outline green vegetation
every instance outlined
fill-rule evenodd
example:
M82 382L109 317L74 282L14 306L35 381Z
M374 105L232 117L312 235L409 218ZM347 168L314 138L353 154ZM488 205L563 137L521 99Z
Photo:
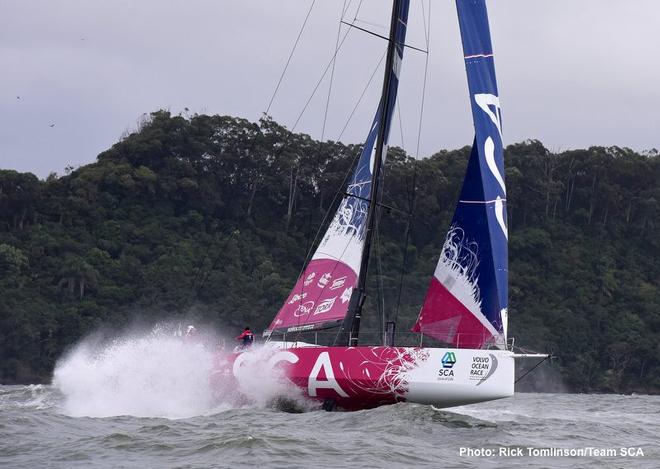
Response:
M248 323L258 330L267 326L291 288L326 212L337 204L334 197L360 147L333 142L320 143L303 134L292 134L268 118L257 124L230 117L198 115L188 119L161 111L154 114L141 128L98 156L97 162L45 180L10 170L0 170L0 383L47 381L55 361L67 347L99 327L120 327L138 319L149 321L176 316L239 330ZM595 147L553 154L536 140L512 145L506 149L510 245L510 332L520 345L557 354L557 366L573 391L660 391L660 156L654 151L641 155L624 148ZM399 332L413 325L455 205L469 151L468 147L454 151L442 151L417 163L415 206L409 246L403 256L408 218L396 210L410 211L415 164L401 149L390 149L387 162L384 203L395 209L383 213L379 241L382 287L388 312L393 315L399 288L399 274L404 257L407 270L398 317Z

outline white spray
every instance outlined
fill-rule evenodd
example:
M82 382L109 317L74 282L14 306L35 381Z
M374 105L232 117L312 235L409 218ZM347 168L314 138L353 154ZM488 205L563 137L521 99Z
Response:
M218 339L211 340L207 335L203 341L188 341L161 326L148 333L128 333L109 341L99 342L87 337L57 363L52 384L63 394L62 412L71 416L105 417L123 415L146 417L184 418L215 413L238 405L263 407L271 404L274 398L289 392L278 373L265 373L263 368L244 369L240 374L238 385L232 376L227 375L225 385L209 378L218 366L218 345L223 342Z
M290 409L304 410L319 406L304 397L301 388L294 385L284 376L283 369L277 365L284 362L294 363L298 358L290 352L284 351L267 344L262 346L256 346L238 356L232 366L232 374L236 377L237 385L237 390L242 399L258 407L264 407L272 404L274 399L279 401L275 403ZM285 402L280 398L286 398Z

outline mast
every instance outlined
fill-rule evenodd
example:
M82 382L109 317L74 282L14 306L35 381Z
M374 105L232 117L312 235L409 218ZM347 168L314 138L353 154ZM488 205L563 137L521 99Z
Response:
M370 249L375 227L377 205L380 185L381 167L384 154L385 143L387 139L388 123L387 113L389 109L390 92L396 49L396 34L401 4L401 0L393 0L390 29L384 77L380 103L380 114L378 124L378 131L373 166L372 183L369 198L364 246L358 277L358 283L351 297L348 313L342 326L342 331L350 330L348 341L348 346L357 346L358 342L362 308L366 297L366 276L368 269L370 254Z

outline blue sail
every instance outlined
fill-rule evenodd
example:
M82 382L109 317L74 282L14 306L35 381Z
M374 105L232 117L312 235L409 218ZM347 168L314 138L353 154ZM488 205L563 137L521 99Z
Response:
M409 0L394 2L398 9L395 33L396 46L387 97L388 107L383 111L383 95L376 112L355 170L346 189L346 193L332 221L309 263L299 278L284 304L263 335L269 335L274 331L292 332L325 328L339 325L347 313L352 292L357 284L359 269L364 249L368 206L373 177L373 163L379 125L384 118L386 145L396 100L407 26Z
M478 348L488 345L504 347L506 342L508 299L508 272L507 223L501 116L492 49L485 0L456 0L467 75L471 107L475 129L475 136L458 204L429 290L414 330L460 346Z

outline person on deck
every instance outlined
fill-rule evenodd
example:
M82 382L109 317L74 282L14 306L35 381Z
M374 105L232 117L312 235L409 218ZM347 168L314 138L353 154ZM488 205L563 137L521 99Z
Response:
M242 348L246 349L250 347L253 343L254 339L254 335L251 330L249 326L248 326L244 329L243 333L236 338L237 340L242 341Z

